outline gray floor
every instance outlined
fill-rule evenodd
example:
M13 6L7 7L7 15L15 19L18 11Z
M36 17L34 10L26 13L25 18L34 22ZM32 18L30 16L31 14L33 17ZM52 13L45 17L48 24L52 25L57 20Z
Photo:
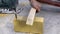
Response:
M43 17L44 17L44 34L60 34L60 7L57 7L45 4L42 4L41 11L40 12L36 14L36 16ZM0 34L25 34L27 33L15 32L14 31L13 23L8 22L8 23L5 24L5 26L1 25L0 26ZM31 7L32 6L29 5L25 6L23 11L19 14L17 15L24 16L28 16L29 11ZM28 1L22 0L20 1L23 2L23 1L26 2ZM11 19L13 18L11 17L10 17ZM13 15L12 14L12 16L13 16ZM1 21L1 20L0 19L0 21ZM1 26L2 26L2 27L1 28Z

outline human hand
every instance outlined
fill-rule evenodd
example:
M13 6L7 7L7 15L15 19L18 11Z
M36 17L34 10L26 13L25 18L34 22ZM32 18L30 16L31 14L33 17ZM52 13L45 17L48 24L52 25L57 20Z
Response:
M29 1L31 2L32 7L36 9L38 13L40 11L41 5L38 1L34 0Z

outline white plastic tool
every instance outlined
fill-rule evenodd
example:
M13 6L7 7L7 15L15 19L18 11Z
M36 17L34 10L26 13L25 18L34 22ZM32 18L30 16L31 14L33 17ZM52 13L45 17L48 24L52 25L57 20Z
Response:
M31 9L26 22L27 25L33 25L34 17L35 17L36 9L32 8Z

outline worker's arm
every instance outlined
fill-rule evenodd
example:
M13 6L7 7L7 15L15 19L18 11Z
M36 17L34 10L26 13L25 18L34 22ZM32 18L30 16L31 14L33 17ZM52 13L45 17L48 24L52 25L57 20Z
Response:
M36 0L39 2L48 4L60 7L60 2L53 1L51 0Z
M38 10L39 11L40 11L40 7L41 7L40 3L44 3L56 6L60 7L60 2L58 2L50 0L30 0L32 6Z
M32 1L37 1L41 3L44 3L56 6L60 7L60 2L58 2L51 0L29 0Z

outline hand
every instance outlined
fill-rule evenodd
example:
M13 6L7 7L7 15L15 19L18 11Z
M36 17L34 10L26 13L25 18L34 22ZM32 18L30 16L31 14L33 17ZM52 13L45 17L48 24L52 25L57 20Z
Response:
M40 10L40 8L41 6L39 2L35 0L31 0L31 4L33 8L34 7L37 11L38 13Z

